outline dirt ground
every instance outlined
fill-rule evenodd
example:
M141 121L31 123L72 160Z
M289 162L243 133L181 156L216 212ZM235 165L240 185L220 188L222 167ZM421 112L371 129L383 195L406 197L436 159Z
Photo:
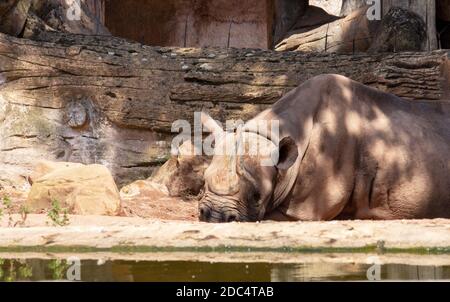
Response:
M129 198L122 198L120 217L136 217L153 219L170 220L193 221L198 221L198 207L197 200L193 199L185 199L169 197L160 194L157 196L152 196ZM17 214L21 213L21 206L25 204L28 193L27 191L10 189L2 189L0 192L0 200L7 196L8 196L12 203L12 213Z
M196 200L184 200L179 198L165 197L156 199L152 202L146 199L144 200L138 198L136 199L122 199L122 208L121 215L127 217L134 217L149 218L165 220L198 221L198 204Z

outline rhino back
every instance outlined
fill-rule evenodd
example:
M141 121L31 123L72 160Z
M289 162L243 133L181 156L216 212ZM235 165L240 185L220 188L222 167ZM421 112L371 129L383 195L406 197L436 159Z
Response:
M309 134L311 141L309 151L301 158L300 173L289 204L292 215L302 219L332 219L341 210L349 204L354 208L361 198L367 199L366 208L383 208L393 213L388 217L401 218L417 218L450 217L450 106L448 102L432 102L405 100L353 81L345 77L333 75L323 75L310 80L289 93L268 110L259 115L254 119L280 119L281 136L291 135L299 144L299 150L305 149L305 119L312 119L313 127ZM361 178L363 189L359 197L355 197L354 190Z

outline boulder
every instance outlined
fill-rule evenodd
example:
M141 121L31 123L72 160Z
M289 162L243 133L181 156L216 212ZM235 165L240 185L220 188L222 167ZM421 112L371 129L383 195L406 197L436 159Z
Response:
M19 35L22 31L27 19L28 12L31 5L31 0L7 0L0 3L0 32L15 36Z
M84 165L80 163L64 162L56 162L45 160L41 160L43 161L38 162L35 167L32 173L29 175L28 180L32 186L33 182L34 184L34 181L56 170L61 169L68 168L81 167Z
M367 13L368 5L353 12L343 19L338 19L334 21L318 27L308 26L315 20L326 20L325 16L323 12L310 10L311 14L310 21L306 18L300 21L297 29L288 33L286 38L277 45L275 50L280 51L320 52L339 53L355 53L368 51L373 53L388 52L411 51L421 51L427 39L427 26L419 15L407 9L396 7L391 8L381 21L367 19Z
M104 166L95 164L93 165L84 165L61 163L50 163L38 165L38 169L34 174L36 177L33 182L26 204L31 211L43 211L50 207L53 200L58 200L62 208L67 208L71 214L88 215L107 215L114 216L119 214L120 208L120 198L118 189L109 170ZM37 177L41 173L41 177Z
M416 51L420 51L427 38L427 28L425 23L420 16L413 12L403 8L397 7L392 7L383 19L370 47L369 52L375 53L384 52Z
M367 1L365 0L341 0L342 4L341 3L340 14L338 15L343 16L347 16L354 12L355 11L367 5Z
M210 158L206 156L195 155L195 148L190 141L186 141L178 148L177 155L173 155L168 161L148 179L152 181L165 186L170 196L175 197L188 197L200 195L204 185L204 180L203 175L210 162Z
M341 9L343 5L343 0L309 0L309 5L312 6L319 7L326 11L329 15L339 16L341 12Z
M288 33L288 35L294 33L292 32L299 33L308 32L325 24L333 22L342 18L329 14L321 8L313 6L310 6L306 11L302 17L298 19L296 23L292 28L291 33Z
M152 201L156 199L163 198L169 196L169 193L165 185L160 184L150 180L138 180L128 185L123 187L120 191L121 198L125 199L140 198L144 198L148 199L147 202Z
M319 7L325 10L328 14L336 16L344 17L349 15L353 12L367 5L366 0L309 0L309 5Z
M341 19L328 15L320 9L311 7L308 11L310 16L301 21L297 26L299 29L289 32L284 40L274 47L276 51L322 52L337 53L351 53L367 51L370 46L372 35L376 27L378 21L370 21L367 17L367 7L364 7ZM327 21L327 18L337 19L335 21L318 26L305 26L319 21L318 25L322 24L323 21ZM303 21L310 19L308 22Z

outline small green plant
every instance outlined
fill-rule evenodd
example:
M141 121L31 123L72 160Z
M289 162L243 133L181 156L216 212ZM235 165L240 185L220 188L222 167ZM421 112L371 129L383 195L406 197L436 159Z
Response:
M61 206L58 200L54 199L51 203L51 207L48 212L47 216L55 226L64 226L69 224L68 210L65 208L61 208Z
M21 225L21 226L25 225L25 223L27 219L28 215L30 212L30 211L27 206L23 205L20 208L20 216L21 216L20 220L15 222L14 227L18 226L16 225Z
M3 211L5 210L8 215L8 225L9 227L13 225L13 216L12 218L13 211L13 207L12 202L9 196L5 195L6 196L3 196L1 203L2 208L0 208L0 217L3 216Z
M32 267L26 265L21 267L20 267L18 271L19 275L21 278L28 279L32 277L33 275Z
M0 259L0 281L12 282L20 280L29 280L33 277L33 272L32 267L28 264L26 260L7 259L9 260Z

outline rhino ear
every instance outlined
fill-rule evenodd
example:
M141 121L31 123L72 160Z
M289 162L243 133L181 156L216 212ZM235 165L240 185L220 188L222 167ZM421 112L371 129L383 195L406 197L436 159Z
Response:
M201 114L201 122L205 129L212 133L216 137L220 136L224 131L220 124L216 121L210 116L206 113L202 111Z
M286 170L290 168L296 161L298 157L299 154L297 145L294 140L290 137L285 137L279 142L278 155L278 160L276 166L278 169L282 170Z

